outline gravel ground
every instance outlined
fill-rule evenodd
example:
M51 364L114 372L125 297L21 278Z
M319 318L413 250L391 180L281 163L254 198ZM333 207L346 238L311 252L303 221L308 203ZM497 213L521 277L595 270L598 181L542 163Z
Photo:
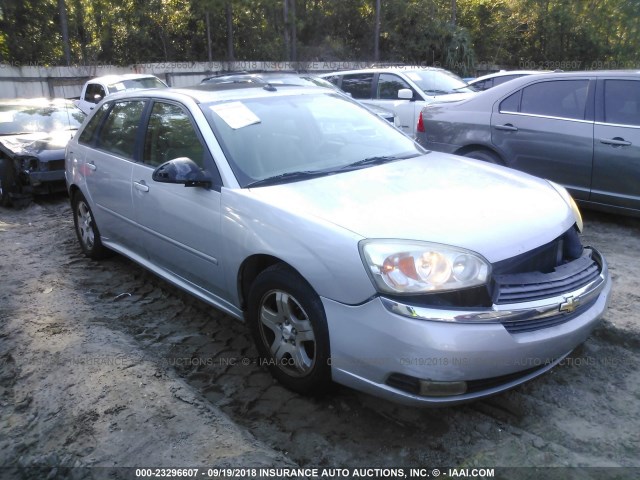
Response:
M426 409L406 408L341 387L321 398L306 398L281 388L255 360L256 353L245 325L182 293L120 255L97 263L82 256L74 234L71 212L65 197L45 198L21 211L0 208L0 466L137 466L288 465L330 467L388 466L399 467L584 467L576 478L600 478L590 467L636 467L617 471L620 479L640 475L640 291L640 220L586 212L583 242L597 247L607 258L614 280L613 300L601 326L559 366L540 378L490 399L452 408Z

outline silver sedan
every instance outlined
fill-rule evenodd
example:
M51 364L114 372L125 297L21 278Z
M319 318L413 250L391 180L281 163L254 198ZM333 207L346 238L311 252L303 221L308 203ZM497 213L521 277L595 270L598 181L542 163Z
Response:
M262 362L284 386L303 393L324 392L333 381L392 400L417 405L451 404L494 394L545 373L588 337L606 308L612 283L603 256L580 243L581 218L575 203L561 186L501 167L446 154L428 153L390 125L346 97L315 87L246 85L213 89L162 90L124 93L102 101L66 149L66 176L79 244L87 256L97 259L113 251L125 255L179 287L232 316L249 322Z

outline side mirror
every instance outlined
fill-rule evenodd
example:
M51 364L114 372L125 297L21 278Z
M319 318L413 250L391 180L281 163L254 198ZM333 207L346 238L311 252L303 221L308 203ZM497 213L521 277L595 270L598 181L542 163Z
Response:
M94 99L94 103L98 103L102 100L103 96L99 94L95 94L93 98Z
M157 182L162 183L183 184L187 187L195 187L199 186L207 188L212 185L212 180L197 164L187 157L180 157L168 161L162 164L155 169L152 175L152 179Z
M410 89L400 89L398 92L398 97L399 99L408 100L413 100L413 91Z

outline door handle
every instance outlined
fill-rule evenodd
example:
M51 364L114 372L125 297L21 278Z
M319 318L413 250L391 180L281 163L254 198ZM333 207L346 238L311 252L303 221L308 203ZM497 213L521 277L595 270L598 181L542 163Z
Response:
M504 125L496 125L493 127L497 130L508 131L518 131L518 128L514 126L511 124L506 124Z
M134 182L134 187L138 190L142 192L147 192L149 191L149 187L143 181L141 182Z
M627 141L620 137L615 137L611 139L600 139L600 143L608 145L617 146L630 146L632 143L629 141Z
M96 171L97 168L93 161L86 163L87 168L88 168L93 171Z

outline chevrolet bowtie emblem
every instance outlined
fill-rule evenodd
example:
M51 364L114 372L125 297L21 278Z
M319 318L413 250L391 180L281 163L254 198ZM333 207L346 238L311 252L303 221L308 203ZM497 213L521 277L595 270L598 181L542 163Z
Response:
M572 296L567 296L569 297L565 297L565 301L564 302L560 304L559 309L560 312L569 313L573 312L577 309L579 301Z

